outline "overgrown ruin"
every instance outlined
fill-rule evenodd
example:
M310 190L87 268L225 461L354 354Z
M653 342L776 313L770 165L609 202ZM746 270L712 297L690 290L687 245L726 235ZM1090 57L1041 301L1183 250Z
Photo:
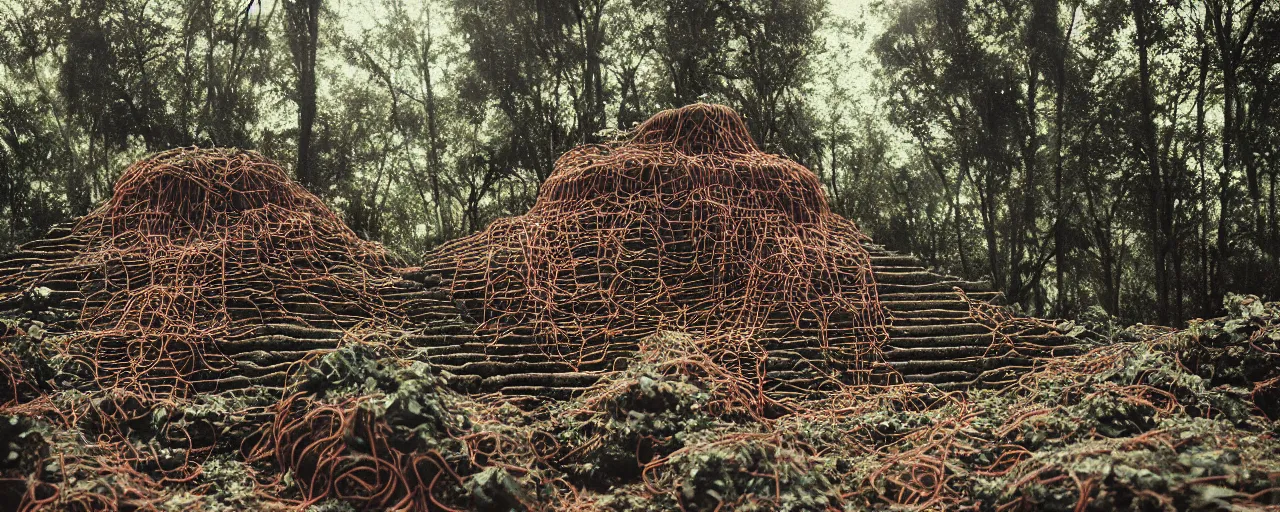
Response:
M87 347L96 384L161 396L184 396L194 391L226 390L254 385L282 386L289 366L316 350L332 349L344 339L366 332L390 335L426 318L418 286L403 280L380 246L360 239L317 198L291 181L280 167L253 152L181 149L155 155L128 168L116 184L111 200L73 225L53 231L47 239L28 244L0 263L0 291L5 309L22 306L36 294L60 314L44 329L75 334L77 345Z
M462 363L450 371L467 372L466 360L484 361L488 388L540 393L593 383L600 372L618 368L618 360L635 352L638 341L662 331L687 332L703 339L708 351L733 354L744 372L758 374L765 388L802 394L844 383L910 381L961 384L992 377L1004 368L1030 365L1030 356L1046 354L1071 341L1049 335L1048 328L1003 337L997 318L971 315L969 299L993 299L986 286L928 272L917 260L875 247L851 222L831 212L816 175L791 160L759 150L738 114L722 106L698 104L657 114L620 142L580 147L561 157L529 214L499 220L480 233L449 243L427 256L426 269L440 276L459 305L480 324L477 332L486 339L484 354L459 350L436 363Z
M671 509L855 510L888 506L976 509L1258 507L1280 503L1275 414L1280 340L1274 303L1235 297L1236 318L1201 323L1198 331L1142 330L1097 334L1075 325L1018 317L1001 308L988 286L929 271L916 258L879 247L830 209L815 174L789 159L760 151L737 114L722 106L699 104L659 113L620 141L577 148L561 157L531 211L435 249L421 266L407 266L356 235L316 197L293 183L277 165L250 151L180 149L157 154L129 167L99 210L0 260L0 419L9 459L0 466L0 508L30 510L275 509ZM1106 453L1116 469L1078 465ZM1142 476L1164 466L1193 476Z

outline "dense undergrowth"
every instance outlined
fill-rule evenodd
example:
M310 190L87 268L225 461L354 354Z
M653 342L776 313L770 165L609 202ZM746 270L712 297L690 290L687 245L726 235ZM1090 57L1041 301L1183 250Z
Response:
M808 399L780 398L759 392L757 382L692 336L668 332L646 340L633 364L571 400L523 407L494 395L466 396L450 390L449 378L402 350L375 343L350 343L297 369L286 392L262 390L165 399L84 386L75 343L43 332L37 302L26 317L2 320L13 341L0 348L0 501L1 509L252 510L295 508L328 511L374 509L763 510L977 509L982 510L1253 510L1280 507L1280 305L1248 296L1229 296L1226 317L1194 322L1183 331L1139 326L1115 330L1083 355L1049 360L1004 388L947 393L928 386L848 387Z

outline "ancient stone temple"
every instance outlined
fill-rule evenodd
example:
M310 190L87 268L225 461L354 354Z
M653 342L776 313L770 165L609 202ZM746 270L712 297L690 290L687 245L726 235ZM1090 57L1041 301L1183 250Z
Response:
M618 367L644 338L666 330L689 333L725 352L734 352L772 388L783 392L822 389L825 382L930 382L949 387L1002 379L1040 355L1071 352L1068 342L1047 326L1013 322L985 301L999 298L986 284L930 272L914 257L894 253L872 243L851 221L832 213L815 174L790 159L760 151L739 115L724 106L697 104L656 114L622 141L576 148L560 158L531 210L526 215L497 221L482 232L447 244L426 257L425 275L438 276L467 317L477 322L477 344L433 348L434 362L456 373L477 376L481 389L525 393L563 392L593 382L598 374Z
M388 335L408 328L423 333L436 305L448 302L399 277L380 246L360 239L317 198L291 181L277 165L250 151L179 149L158 154L130 166L115 185L112 199L76 223L55 229L47 238L27 244L0 262L0 310L31 308L33 299L51 311L44 330L73 333L77 345L90 348L96 378L104 387L132 387L149 392L184 394L193 391L283 384L287 367L315 351L330 349L346 338L366 332Z
M282 168L252 151L181 149L156 154L129 166L99 209L0 259L0 476L0 510L816 510L1262 509L1280 503L1275 412L1280 401L1280 303L1228 294L1223 318L1195 321L1185 330L1137 325L1102 334L1012 314L987 285L930 271L918 259L880 247L829 207L817 177L802 165L757 147L736 112L700 103L660 113L619 140L576 148L561 158L529 211L442 246L412 264L359 237L318 198L291 181Z
M662 332L681 332L736 359L730 363L776 394L806 394L836 383L932 382L946 387L1000 381L1035 357L1072 351L1067 339L1043 324L1015 321L985 301L999 298L983 284L930 272L917 259L875 246L851 221L831 212L815 174L785 157L765 153L752 141L740 116L723 106L698 104L658 113L623 140L576 148L561 157L531 210L428 253L422 267L407 267L390 259L380 246L360 239L322 202L290 180L278 166L253 152L185 149L156 154L126 169L109 201L97 210L0 260L0 310L20 313L41 302L48 332L69 333L89 351L98 384L172 394L283 385L291 366L343 344L373 341L388 344L449 373L459 390L562 397L625 365L642 341Z

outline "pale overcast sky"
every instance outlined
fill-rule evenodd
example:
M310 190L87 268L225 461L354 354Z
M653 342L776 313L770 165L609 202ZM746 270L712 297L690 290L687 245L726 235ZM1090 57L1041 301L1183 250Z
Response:
M864 14L863 10L871 3L867 0L831 0L830 3L831 12L839 15L856 19Z

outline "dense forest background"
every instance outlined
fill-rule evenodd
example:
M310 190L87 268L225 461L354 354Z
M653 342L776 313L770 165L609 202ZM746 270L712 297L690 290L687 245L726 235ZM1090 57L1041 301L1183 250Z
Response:
M436 243L478 230L496 217L524 212L559 154L574 145L612 138L657 110L701 100L728 104L742 113L765 148L797 159L820 175L835 208L889 247L918 254L931 264L969 278L986 278L1029 313L1060 316L1106 313L1128 320L1173 323L1216 313L1227 290L1280 297L1280 214L1277 210L1280 138L1280 2L1269 0L911 0L829 5L821 0L0 0L0 251L39 236L51 225L84 214L109 195L112 181L130 161L175 146L232 146L255 149L288 165L304 185L326 199L360 235L383 242L411 262Z

